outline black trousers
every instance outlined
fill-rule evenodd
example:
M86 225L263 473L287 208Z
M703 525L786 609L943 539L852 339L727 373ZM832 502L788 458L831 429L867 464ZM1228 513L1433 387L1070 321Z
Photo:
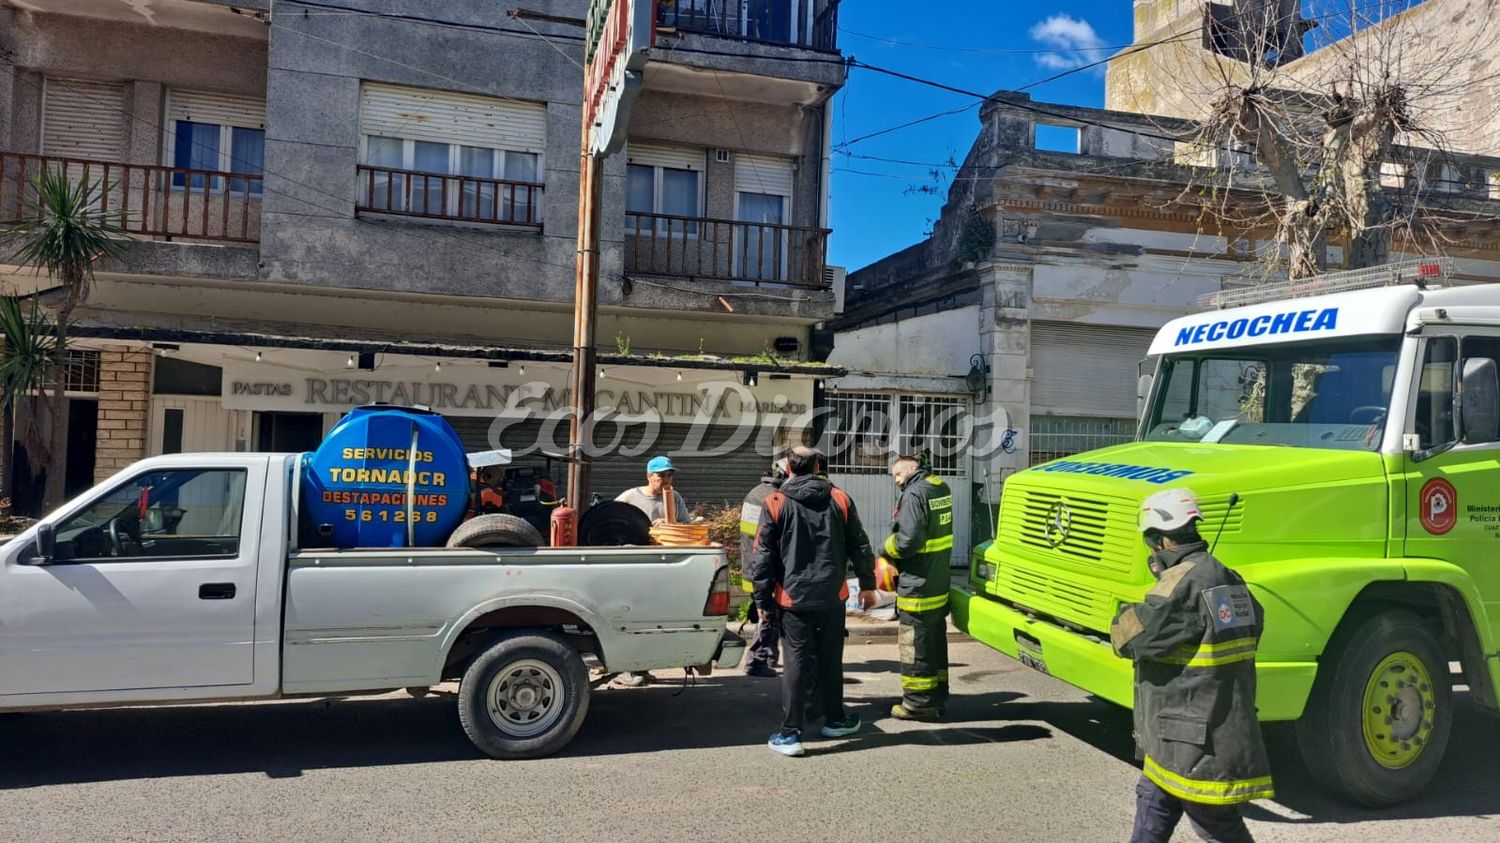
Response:
M943 606L923 611L907 611L898 609L899 628L898 636L903 694L903 706L907 708L941 708L946 704L948 697L947 606Z
M781 629L784 646L783 683L783 733L802 732L810 694L816 692L821 696L821 711L826 723L844 719L842 661L844 641L845 606L840 604L814 609L783 609L781 613Z
M1166 792L1143 775L1136 786L1137 809L1130 843L1167 843L1180 819L1185 813L1198 837L1210 843L1254 843L1237 805L1212 805L1183 800Z
M758 663L770 667L779 663L780 615L780 608L776 606L762 606L756 605L756 612L758 619L755 635L750 643L746 669Z

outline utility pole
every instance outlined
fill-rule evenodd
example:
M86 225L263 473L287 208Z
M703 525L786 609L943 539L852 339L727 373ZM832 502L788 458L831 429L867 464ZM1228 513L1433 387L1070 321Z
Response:
M591 0L583 25L585 29L582 98L573 349L569 430L567 500L581 516L590 504L591 478L590 454L595 405L597 296L600 271L600 227L605 159L625 145L631 106L641 87L646 53L654 33L654 3L643 0ZM513 17L568 24L580 22L519 8L510 13Z
M569 431L567 499L580 514L589 506L591 483L590 449L592 444L593 416L595 407L596 335L597 292L599 273L599 230L603 175L603 160L590 150L590 125L586 117L582 124L579 179L579 195L573 353L571 377L571 411ZM585 65L585 86L590 77Z

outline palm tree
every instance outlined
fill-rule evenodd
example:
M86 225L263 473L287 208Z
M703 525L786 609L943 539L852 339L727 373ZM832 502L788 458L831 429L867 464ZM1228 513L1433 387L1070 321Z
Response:
M126 242L121 211L103 209L110 185L71 179L65 168L45 167L31 182L29 195L24 198L21 220L0 234L0 241L20 244L12 259L58 281L61 297L52 322L54 345L50 352L53 358L43 374L52 389L44 405L50 428L48 442L38 450L31 449L41 441L27 445L34 473L48 465L44 507L49 510L61 503L64 495L64 470L57 462L66 448L65 409L66 354L68 326L74 309L88 297L96 261L122 256ZM6 379L6 406L10 406L20 394L10 392L13 387L34 390L42 386L38 382L22 383Z
M7 496L14 502L15 491L12 485L14 468L11 464L11 444L15 439L15 411L18 404L24 406L26 424L21 433L21 440L29 455L44 455L49 445L41 433L37 399L46 394L53 381L53 375L63 364L54 329L41 313L35 298L31 298L29 312L21 298L7 296L0 299L0 394L0 444L4 449L2 482ZM32 462L34 472L41 469L43 462Z

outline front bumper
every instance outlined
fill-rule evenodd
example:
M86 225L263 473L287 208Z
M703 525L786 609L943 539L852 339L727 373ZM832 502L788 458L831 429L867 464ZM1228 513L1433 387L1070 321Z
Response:
M1044 666L1046 673L1097 696L1129 708L1133 703L1133 666L1129 660L1116 656L1107 640L1096 640L1045 621L1032 618L998 601L979 594L967 587L955 586L949 596L954 625L977 640L1032 667ZM1316 662L1257 662L1257 708L1261 721L1295 720L1300 717L1316 674Z

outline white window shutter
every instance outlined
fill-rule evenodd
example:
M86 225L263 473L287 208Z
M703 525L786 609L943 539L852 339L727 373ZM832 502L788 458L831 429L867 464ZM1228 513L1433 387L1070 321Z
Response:
M44 96L42 152L47 155L105 161L124 162L127 152L127 116L124 84L53 78L45 79Z
M741 192L785 196L792 197L794 172L793 161L787 159L737 154L735 158L735 191Z
M1032 414L1134 418L1137 412L1137 364L1146 357L1155 332L1151 330L1067 323L1034 322L1031 326Z
M631 141L627 147L627 163L634 164L704 172L708 151L689 147L679 147Z
M170 123L178 120L242 128L265 129L265 101L261 99L224 94L170 89L167 98L168 131L172 130Z
M363 134L540 154L545 153L547 110L543 104L365 82L361 91L361 130Z

